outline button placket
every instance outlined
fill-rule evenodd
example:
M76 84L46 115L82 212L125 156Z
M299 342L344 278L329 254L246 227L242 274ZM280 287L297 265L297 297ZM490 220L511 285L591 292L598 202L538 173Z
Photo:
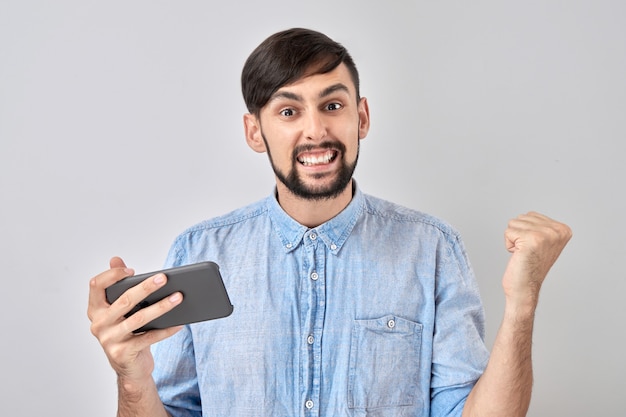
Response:
M303 353L307 356L303 363L306 369L305 384L306 395L303 399L306 415L316 414L317 405L319 401L321 373L321 343L324 324L325 308L325 293L324 270L327 248L317 230L312 229L305 236L305 247L307 252L306 271L304 277L308 278L307 288L308 314L304 315L305 321L303 329L306 333Z

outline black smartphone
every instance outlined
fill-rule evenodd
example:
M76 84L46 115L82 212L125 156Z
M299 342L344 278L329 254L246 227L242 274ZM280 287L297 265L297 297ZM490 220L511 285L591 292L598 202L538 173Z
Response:
M199 263L178 267L127 277L105 289L107 302L112 303L127 290L148 278L158 273L164 273L168 279L164 286L148 296L127 313L126 317L130 316L140 309L151 305L176 292L181 292L183 296L183 302L171 310L133 332L138 333L154 329L160 329L180 325L226 317L232 313L233 308L222 279L218 264L208 261Z

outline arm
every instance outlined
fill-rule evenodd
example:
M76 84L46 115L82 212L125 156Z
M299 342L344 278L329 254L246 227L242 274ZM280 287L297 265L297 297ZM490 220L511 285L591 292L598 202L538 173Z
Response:
M118 377L118 408L117 417L145 416L164 417L171 417L164 408L160 400L154 381L150 378L143 381L127 381L122 377Z
M463 417L482 416L500 416L521 417L526 415L530 402L533 378L531 357L534 314L537 306L540 288L548 272L573 234L569 227L537 213L528 213L511 221L505 233L506 247L512 254L502 280L506 300L503 320L497 335L486 370L474 387L467 400L463 412Z
M151 375L154 363L150 350L151 345L176 333L181 327L159 330L153 330L137 335L131 332L157 317L172 309L182 301L182 296L177 293L134 314L127 319L123 316L148 295L165 284L166 275L158 274L125 292L122 296L112 304L107 303L105 292L106 287L135 272L127 268L121 258L113 258L110 262L110 269L93 278L90 282L88 316L91 321L91 330L102 346L112 367L117 374L119 395L118 402L118 417L165 417L169 416L161 402Z

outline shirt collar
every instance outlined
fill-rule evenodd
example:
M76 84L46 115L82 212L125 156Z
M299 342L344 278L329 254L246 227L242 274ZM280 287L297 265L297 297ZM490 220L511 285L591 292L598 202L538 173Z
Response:
M266 199L267 203L268 213L272 223L274 231L279 239L286 253L293 251L301 244L304 236L311 233L315 233L323 242L331 253L337 254L349 236L358 219L363 211L365 202L363 195L353 179L353 198L346 208L333 218L317 227L311 229L297 222L286 213L278 203L275 192Z

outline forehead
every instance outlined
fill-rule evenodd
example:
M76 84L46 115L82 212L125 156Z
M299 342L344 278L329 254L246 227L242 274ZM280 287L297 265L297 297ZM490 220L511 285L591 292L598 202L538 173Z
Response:
M342 89L333 89L336 91L344 91L350 95L356 97L356 89L350 73L346 65L342 63L330 72L321 74L317 73L305 75L299 79L281 87L271 96L270 101L279 97L284 96L284 93L309 94L317 95L320 94L332 86L341 85L346 87Z

